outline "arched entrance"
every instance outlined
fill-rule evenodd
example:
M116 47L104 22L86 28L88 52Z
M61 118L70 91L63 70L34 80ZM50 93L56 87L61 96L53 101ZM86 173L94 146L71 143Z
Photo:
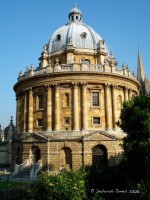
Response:
M71 169L72 167L72 153L70 148L66 147L64 147L61 151L61 156L60 154L61 158L61 167L63 168L67 168Z
M32 162L37 163L41 158L41 152L39 147L37 146L33 146L32 149Z
M92 161L93 165L102 165L107 164L107 159L108 161L107 156L107 150L105 146L103 145L98 145L94 147L93 146L92 153Z

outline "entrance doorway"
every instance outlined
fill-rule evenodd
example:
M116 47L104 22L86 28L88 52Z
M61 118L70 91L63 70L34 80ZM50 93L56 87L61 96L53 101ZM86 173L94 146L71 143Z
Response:
M107 164L107 150L105 146L103 145L98 145L94 147L93 146L92 153L92 159L93 165L102 165Z

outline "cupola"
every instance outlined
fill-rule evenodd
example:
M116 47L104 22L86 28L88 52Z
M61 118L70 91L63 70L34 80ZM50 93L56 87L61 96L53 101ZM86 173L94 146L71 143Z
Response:
M82 13L81 12L77 7L75 3L74 8L72 8L70 12L68 18L69 16L69 21L72 22L76 22L74 23L82 21Z

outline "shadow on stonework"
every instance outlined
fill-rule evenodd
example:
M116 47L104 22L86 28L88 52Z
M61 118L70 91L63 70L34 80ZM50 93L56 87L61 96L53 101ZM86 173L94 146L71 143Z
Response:
M139 194L137 193L130 193L134 190L131 187L129 177L124 164L123 153L119 153L114 156L111 156L108 160L108 166L107 164L103 164L88 166L84 167L87 174L86 183L86 187L88 195L90 199L94 198L95 195L101 197L102 197L106 200L133 200L138 200L139 198Z

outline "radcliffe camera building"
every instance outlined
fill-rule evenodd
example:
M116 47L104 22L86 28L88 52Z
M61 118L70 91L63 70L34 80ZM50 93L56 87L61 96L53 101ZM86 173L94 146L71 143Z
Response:
M25 73L20 72L17 83L13 86L17 97L17 105L16 122L17 133L13 142L13 164L17 164L26 163L26 165L39 162L44 169L58 171L65 169L76 169L88 165L93 165L107 163L109 166L116 165L119 161L122 154L122 139L125 135L116 124L119 119L121 109L124 101L128 100L133 96L139 95L139 92L145 91L145 77L140 54L139 52L138 75L138 80L134 73L130 72L127 66L123 65L122 68L118 68L116 59L105 43L104 39L89 26L84 23L82 19L82 13L75 5L69 14L69 22L55 31L50 38L49 42L43 46L43 51L39 59L41 64L36 68L32 65L26 68ZM142 90L140 90L140 84L142 84Z

